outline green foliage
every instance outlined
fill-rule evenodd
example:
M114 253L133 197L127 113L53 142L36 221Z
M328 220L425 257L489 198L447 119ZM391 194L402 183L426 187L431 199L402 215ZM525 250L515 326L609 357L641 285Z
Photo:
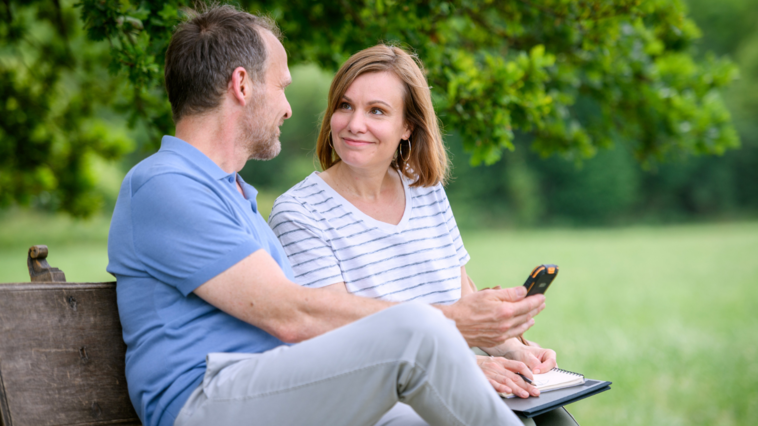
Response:
M478 226L504 224L613 224L646 221L652 222L753 217L758 210L758 133L758 33L754 24L758 18L758 11L753 0L731 0L717 3L700 0L689 0L691 16L704 31L698 45L715 50L716 54L732 57L741 70L740 78L723 91L724 102L732 113L735 128L739 133L742 144L740 150L730 150L721 155L707 156L681 150L669 153L673 160L664 165L651 163L646 169L636 166L630 149L634 144L616 144L615 149L599 152L594 158L582 160L578 168L555 157L544 160L524 149L531 139L517 132L514 152L504 156L504 160L486 168L471 168L460 160L465 157L460 137L448 137L447 141L454 156L456 178L447 189L450 197L459 201L456 217L460 223ZM592 102L579 101L574 107L577 112L590 115L599 111ZM694 56L704 63L713 63L712 54L701 52ZM693 132L697 128L696 119L687 122ZM695 118L706 110L693 110ZM685 61L677 58L678 63L692 62L692 58ZM614 140L622 140L621 135L615 134Z
M605 224L628 221L631 214L650 197L650 191L642 191L643 182L650 172L643 172L625 145L601 151L593 158L582 162L580 166L555 158L542 159L537 155L526 150L524 143L517 142L516 150L502 161L489 167L473 167L460 163L454 168L456 178L447 187L448 195L458 208L455 212L458 223L465 227L497 226L502 224L535 225L548 223L553 224ZM457 159L464 155L459 138L448 138L452 153ZM649 206L656 213L660 213L661 206ZM674 203L664 207L676 209L680 204Z
M697 177L717 176L729 185L716 189L715 183L704 185L708 186L712 201L708 207L711 211L721 206L720 200L728 199L730 205L745 206L758 211L758 128L758 38L758 9L754 0L726 0L722 2L713 2L702 0L688 0L693 17L706 31L702 40L702 46L719 54L731 57L740 67L740 78L724 91L725 102L733 113L733 120L742 142L742 148L738 151L726 153L722 159L697 159L692 167L696 169L692 176ZM705 184L704 179L696 179L688 185ZM662 169L661 174L670 172Z
M380 41L394 41L411 46L425 62L438 109L447 129L459 132L474 164L492 164L500 158L504 148L513 150L514 130L534 134L532 146L542 154L561 153L574 158L591 157L598 147L609 146L614 134L626 135L640 161L663 160L671 150L715 154L739 144L717 91L737 75L728 61L691 61L691 43L700 34L692 21L686 18L684 5L678 1L548 1L535 2L521 1L419 1L411 2L377 1L354 2L348 6L338 3L314 5L310 2L242 2L252 10L272 11L286 34L294 59L312 61L327 69L335 69L349 54ZM586 102L596 107L588 113L575 106Z
M700 32L691 20L686 18L684 5L676 0L641 1L633 0L565 2L556 0L535 4L523 1L490 2L454 1L427 1L405 2L370 0L348 4L301 1L242 2L244 9L273 14L287 36L285 41L293 62L313 62L327 69L336 69L350 54L381 41L397 42L411 46L425 62L441 116L448 128L460 131L474 163L498 161L504 148L513 149L513 130L533 132L535 148L545 154L557 152L576 157L591 157L598 146L608 146L613 132L622 132L635 141L633 149L640 160L662 159L670 150L714 154L738 145L738 139L717 90L735 79L736 70L728 61L711 59L697 62L692 59L690 45ZM132 84L141 89L161 87L155 65L160 62L171 28L182 16L181 1L140 3L82 0L83 19L91 37L114 40L116 66L127 71ZM597 114L582 115L573 107L585 97L598 108Z
M161 135L172 133L173 127L169 105L163 86L163 66L166 48L173 30L186 16L179 8L187 2L170 1L133 3L127 0L81 0L75 4L81 10L81 19L90 39L96 41L106 40L110 43L111 53L109 68L111 75L116 75L123 71L127 75L131 91L125 98L116 105L117 109L128 114L131 126L142 120L156 141Z
M553 153L575 161L591 157L617 140L625 140L635 157L648 166L682 153L721 154L740 143L720 93L738 74L730 61L713 57L696 58L692 45L701 34L680 0L591 0L425 1L367 0L352 2L314 2L302 0L240 1L242 9L272 15L282 28L291 64L312 63L332 72L354 52L382 41L409 46L424 62L437 109L447 132L457 132L472 164L498 162L504 151L516 149L516 135L527 135L532 149L545 157ZM28 202L31 195L51 193L61 209L77 214L92 212L97 203L86 198L93 179L83 170L88 154L113 158L127 150L123 137L91 133L99 105L127 117L129 126L144 129L149 148L157 147L159 136L173 130L162 79L164 52L174 26L186 17L188 1L80 0L75 3L39 0L31 2L9 1L0 6L9 19L0 24L4 45L1 51L4 90L15 100L1 107L25 112L24 122L16 112L1 124L3 152L16 152L0 180L3 203ZM36 163L17 151L42 143L35 151ZM521 190L524 211L541 211ZM529 182L529 173L524 169L511 173L517 181ZM50 85L62 88L51 97L49 90ZM86 29L87 39L81 36L80 24ZM63 160L55 161L57 151Z
M76 16L70 8L58 8L46 1L33 1L23 5L5 2L4 14L12 19L0 21L0 33L3 43L0 49L0 208L15 203L28 204L34 195L39 203L80 216L87 216L103 204L103 197L95 190L97 177L91 166L94 158L115 159L132 149L131 141L96 114L96 109L109 103L116 81L109 79L98 65L108 54L102 45L94 44L82 36Z

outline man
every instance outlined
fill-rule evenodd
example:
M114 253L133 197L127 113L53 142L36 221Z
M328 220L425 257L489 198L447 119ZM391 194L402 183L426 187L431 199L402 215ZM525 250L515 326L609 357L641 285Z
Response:
M270 21L225 6L211 9L178 27L166 53L165 81L176 125L176 137L164 136L160 151L134 167L125 178L114 213L109 238L109 272L117 277L118 305L127 348L126 371L131 400L144 425L268 424L277 425L366 425L390 421L397 401L405 402L430 424L520 424L495 393L469 351L469 346L493 346L528 329L545 302L542 296L525 299L522 288L478 292L450 306L436 308L412 303L399 305L345 294L307 289L291 282L292 270L277 239L257 211L256 190L237 175L249 159L269 160L280 152L279 127L292 114L284 92L291 79L277 27Z

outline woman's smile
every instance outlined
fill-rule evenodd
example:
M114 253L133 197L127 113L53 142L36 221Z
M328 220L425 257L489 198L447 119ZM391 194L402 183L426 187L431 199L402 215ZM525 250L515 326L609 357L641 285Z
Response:
M348 146L361 147L369 145L374 144L374 142L368 141L349 138L342 138L343 142Z

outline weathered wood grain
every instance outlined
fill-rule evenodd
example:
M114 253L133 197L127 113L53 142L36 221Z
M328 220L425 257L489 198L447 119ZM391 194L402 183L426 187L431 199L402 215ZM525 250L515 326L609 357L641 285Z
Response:
M54 283L26 283L0 284L0 416L4 426L140 424L128 397L124 369L125 344L123 343L116 302L115 283Z

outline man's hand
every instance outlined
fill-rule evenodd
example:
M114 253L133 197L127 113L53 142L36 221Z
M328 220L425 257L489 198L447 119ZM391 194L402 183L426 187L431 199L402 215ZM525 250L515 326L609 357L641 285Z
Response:
M534 324L533 317L539 313L545 306L545 299L543 295L535 295L525 299L526 289L522 286L504 289L488 289L464 296L457 302L448 306L438 306L447 317L454 320L458 329L470 346L491 347L504 343L507 339L520 335Z
M525 346L516 340L515 342L508 342L507 347L503 353L502 356L512 360L519 361L524 364L535 374L545 373L557 366L555 350L542 348L534 342L528 341L529 346Z
M517 373L517 372L531 380L533 376L530 370L524 363L499 357L493 357L477 356L477 363L495 390L502 393L512 393L517 396L522 398L526 398L530 396L539 396L540 392L537 388L525 382Z

